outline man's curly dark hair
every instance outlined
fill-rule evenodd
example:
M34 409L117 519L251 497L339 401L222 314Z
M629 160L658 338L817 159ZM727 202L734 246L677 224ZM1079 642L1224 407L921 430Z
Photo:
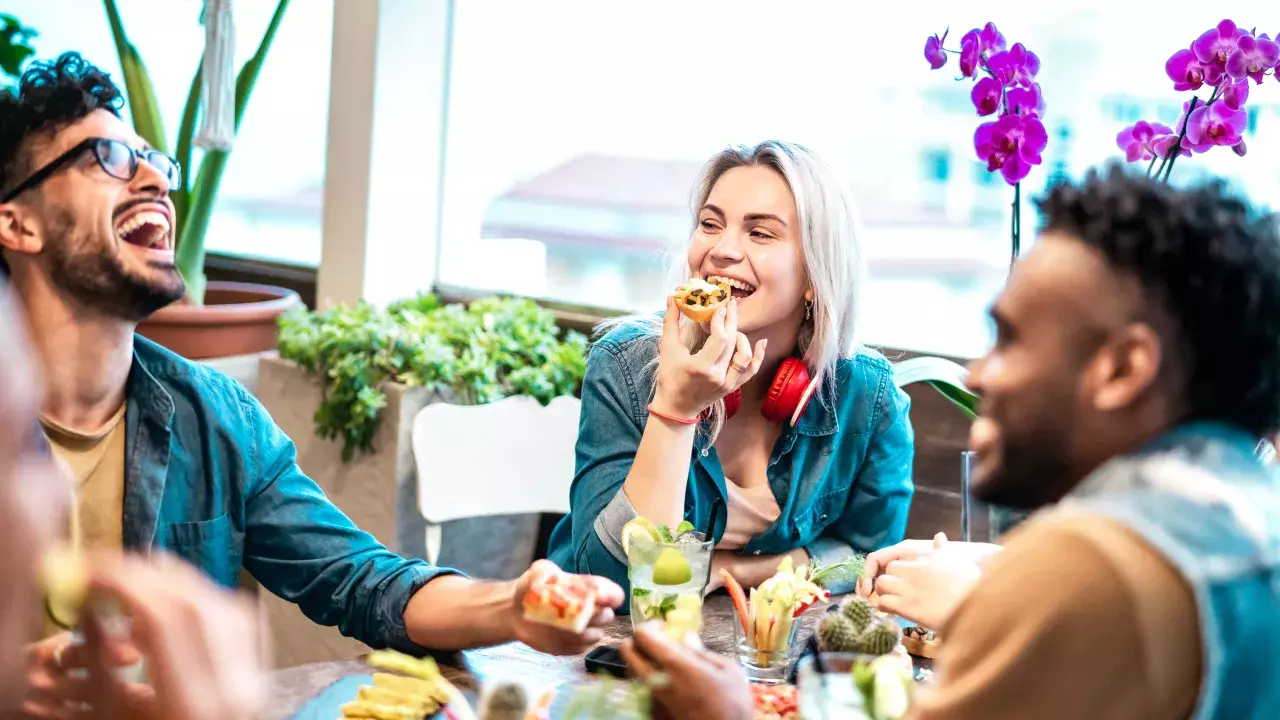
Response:
M1177 399L1185 415L1180 419L1225 421L1263 438L1280 431L1280 224L1274 214L1253 212L1245 200L1230 193L1222 180L1180 190L1113 166L1105 175L1092 170L1082 184L1059 184L1037 203L1045 218L1045 230L1065 233L1099 252L1113 269L1139 280L1149 308L1165 316L1172 323L1156 323L1156 331L1167 334L1161 340L1171 358L1183 396Z
M35 171L32 162L34 144L51 136L59 130L87 116L95 110L105 110L119 117L124 101L123 95L107 74L88 62L78 53L68 52L51 61L33 61L24 72L16 89L0 91L0 197ZM7 274L8 268L0 252L0 274Z
M22 181L36 168L31 167L32 143L48 137L64 127L82 119L97 109L106 110L119 117L124 103L123 95L107 74L88 62L78 53L68 52L51 61L37 61L30 64L23 74L16 89L0 93L0 195Z

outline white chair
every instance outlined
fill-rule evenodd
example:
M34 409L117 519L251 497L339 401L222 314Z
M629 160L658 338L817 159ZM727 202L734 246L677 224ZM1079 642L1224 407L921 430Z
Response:
M441 524L449 520L507 514L562 513L569 512L569 490L575 467L575 446L578 430L580 400L568 396L558 397L545 407L529 396L513 396L487 405L430 404L414 418L412 440L417 470L419 510L426 521L426 553L428 561L435 565L440 553L442 537Z

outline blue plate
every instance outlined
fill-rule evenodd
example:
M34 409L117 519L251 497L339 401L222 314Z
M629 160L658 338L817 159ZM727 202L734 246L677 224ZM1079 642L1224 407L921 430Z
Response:
M333 684L294 715L290 720L334 720L342 717L341 706L356 699L361 686L373 684L372 674L346 676Z

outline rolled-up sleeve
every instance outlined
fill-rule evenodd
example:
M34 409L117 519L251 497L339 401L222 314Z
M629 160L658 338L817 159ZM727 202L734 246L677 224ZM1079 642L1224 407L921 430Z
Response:
M583 384L579 433L577 438L575 475L570 492L571 553L559 553L572 557L572 571L600 575L627 587L627 563L620 543L621 527L637 515L622 489L633 462L643 431L633 413L639 394L635 376L625 371L611 346L598 344L591 351Z
M375 648L388 647L408 652L423 651L409 639L403 615L410 598L432 578L458 572L398 556L357 526L328 499L320 488L298 468L294 443L280 430L257 400L245 393L241 399L253 428L255 480L246 499L245 567L261 585L282 598L295 603L306 616L318 624L337 627L341 633Z
M914 493L912 470L914 454L914 434L909 418L910 398L885 374L881 379L876 424L866 453L841 516L805 549L812 558L823 563L839 562L853 552L866 553L900 542L904 538L911 500ZM836 594L852 591L854 582L830 588Z

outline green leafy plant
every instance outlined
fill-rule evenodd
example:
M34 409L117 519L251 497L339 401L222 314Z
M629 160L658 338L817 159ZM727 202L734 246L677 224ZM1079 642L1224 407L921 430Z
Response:
M278 346L281 357L296 362L311 375L323 379L324 396L314 418L316 431L321 437L343 440L343 461L349 461L357 450L369 451L381 411L387 402L382 383L393 382L451 392L458 403L485 404L513 395L528 395L545 404L560 395L577 395L585 372L586 337L574 332L561 333L552 314L529 299L488 297L467 305L442 305L434 295L424 294L380 309L366 303L312 312L300 309L281 318Z
M17 18L11 15L0 14L0 72L9 77L15 79L19 78L28 59L34 55L35 51L31 44L31 40L39 35L34 29L23 26Z
M219 187L229 156L229 151L213 150L203 154L198 171L193 173L194 139L197 132L197 118L201 108L200 93L203 65L202 56L189 89L177 136L175 156L183 169L182 187L171 193L176 212L176 225L174 229L176 264L187 284L189 299L196 304L203 304L206 280L204 271L205 239ZM121 65L132 119L135 131L153 147L169 153L169 147L153 86L139 52L126 34L115 0L104 0L104 5ZM238 131L247 104L290 0L279 0L258 48L238 73L235 88L234 125Z
M913 383L926 382L956 406L971 420L977 417L980 397L967 388L965 381L968 372L964 367L950 360L938 357L923 356L908 359L894 363L895 383L900 387Z

